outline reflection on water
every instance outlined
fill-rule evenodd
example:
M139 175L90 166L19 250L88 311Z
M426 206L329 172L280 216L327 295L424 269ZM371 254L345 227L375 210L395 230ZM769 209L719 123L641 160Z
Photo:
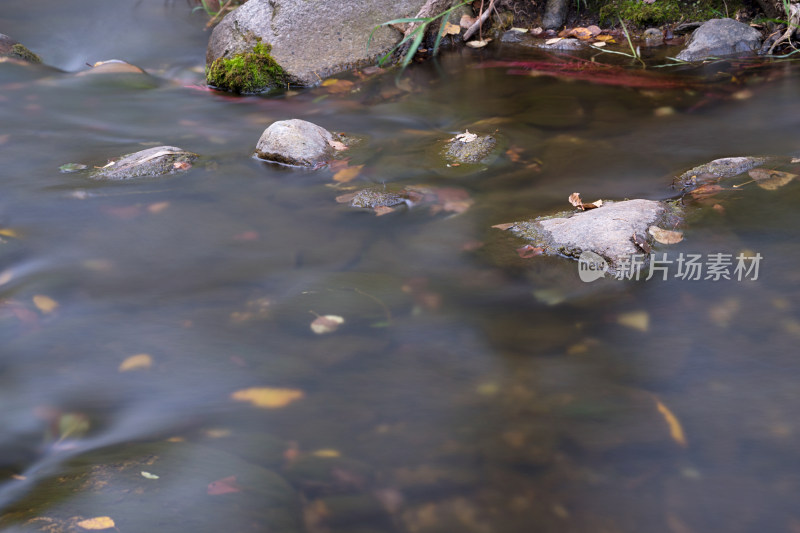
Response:
M522 243L490 226L565 208L567 195L579 190L584 198L669 197L670 175L717 157L748 154L788 154L798 149L794 65L764 69L736 99L726 81L705 91L642 91L509 73L505 68L475 68L481 52L468 51L415 67L397 83L391 74L352 80L346 91L324 87L269 96L236 98L203 89L204 23L179 2L89 2L83 13L43 0L36 4L10 1L0 14L0 27L66 72L111 56L135 62L151 73L147 78L98 80L53 70L0 63L0 147L3 193L0 197L0 336L2 528L17 531L68 530L96 517L110 517L120 531L531 531L793 531L799 527L796 436L797 306L796 183L771 192L751 185L724 192L698 209L674 253L759 252L764 258L759 281L580 282L575 264L559 258L522 259L515 250ZM306 172L272 167L249 157L259 135L273 120L297 117L367 139L347 156L351 165L364 165L355 181L334 186L334 169ZM202 160L182 176L133 183L98 183L57 169L68 161L94 165L156 143L174 145L202 154ZM336 204L336 195L363 184L462 188L475 204L457 217L415 208L377 217ZM442 168L433 164L436 143L465 130L496 132L504 151L485 169ZM324 314L346 319L335 332L316 336L308 325ZM253 387L265 394L262 406L236 401L232 394Z

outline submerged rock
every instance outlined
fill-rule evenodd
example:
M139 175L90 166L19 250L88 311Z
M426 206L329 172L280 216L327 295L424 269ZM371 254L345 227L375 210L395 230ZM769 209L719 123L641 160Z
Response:
M0 57L8 57L32 63L41 63L42 61L38 55L32 52L26 47L15 40L4 34L0 33Z
M334 156L334 143L337 139L333 134L324 128L310 122L298 119L292 119L275 122L265 129L258 141L255 154L258 158L268 161L288 165L306 167L318 167Z
M287 81L304 85L315 85L324 77L373 61L387 52L399 41L400 34L391 28L381 27L373 34L369 49L365 46L375 26L391 19L414 16L424 4L424 0L372 0L367 7L358 2L342 2L338 0L320 0L313 2L302 0L250 0L226 16L213 30L207 50L206 61L209 71L217 59L231 60L243 54L252 53L259 43L271 47L270 55L281 68ZM256 92L270 87L258 88L253 85L248 92ZM263 74L268 75L267 69L259 68Z
M139 178L155 177L184 171L191 168L191 164L199 155L173 146L159 146L122 156L120 159L93 171L89 176L95 179L114 180L123 180Z
M653 237L647 231L651 225L675 226L673 208L664 202L640 199L616 202L606 202L598 208L555 217L540 217L533 220L515 223L507 228L516 235L530 240L535 247L542 248L544 253L577 258L584 252L590 251L599 255L608 261L610 273L615 274L622 263L634 255L650 251L642 248L644 242L649 249Z
M699 61L713 57L722 57L747 53L755 53L761 46L761 35L759 31L745 24L732 19L713 19L706 22L693 33L687 42L687 47L677 55L677 59L685 61Z
M747 157L734 157L717 159L705 164L693 168L683 173L674 179L672 187L679 188L684 191L689 191L703 185L716 182L720 179L733 177L752 169L763 165L776 158L745 156Z
M460 134L449 141L444 153L445 158L452 164L477 164L481 162L491 155L498 141L491 135L480 135L472 134L467 131L465 134Z

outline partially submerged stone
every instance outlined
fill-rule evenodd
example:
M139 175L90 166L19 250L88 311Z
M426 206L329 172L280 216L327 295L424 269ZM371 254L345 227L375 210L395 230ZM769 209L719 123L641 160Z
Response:
M641 246L644 241L652 245L652 238L647 229L652 225L674 226L676 222L672 207L662 202L642 199L635 199L617 202L606 201L598 208L550 218L542 217L527 221L515 223L507 228L516 235L530 240L534 246L542 248L545 254L562 255L577 259L584 252L588 251L596 253L608 261L610 273L616 273L621 265L633 255L645 253Z
M449 141L444 152L445 158L452 164L479 164L491 155L498 141L491 135L482 135L470 134L468 131L464 134L460 134L453 138Z
M8 57L32 63L41 63L42 61L38 55L32 52L26 47L10 37L4 34L0 33L0 57Z
M391 19L414 16L426 2L422 0L373 0L367 6L359 2L342 2L338 0L250 0L226 16L211 33L205 62L209 68L219 59L231 59L240 54L252 52L259 43L271 46L270 55L285 73L287 81L304 85L315 85L327 76L372 62L389 51L399 40L400 34L389 27L381 27L373 34L369 49L365 46L375 26Z
M465 189L450 187L429 187L422 185L415 185L396 190L390 190L385 187L371 187L359 191L338 196L336 200L340 203L346 203L355 208L369 209L379 216L393 212L398 206L405 205L409 207L422 206L426 207L431 215L442 213L453 215L464 213L473 205L474 201Z
M761 46L761 35L759 31L746 24L727 18L723 19L713 19L706 22L693 33L687 42L687 47L677 55L677 59L685 61L699 61L713 57L723 57L756 52Z
M678 188L684 191L689 191L703 185L716 182L723 178L729 178L738 175L765 164L775 158L745 156L747 157L734 157L717 159L710 162L693 168L676 177L673 183L673 187Z
M121 156L120 159L93 171L89 176L95 179L112 180L125 180L129 179L155 177L184 171L191 168L191 164L199 155L173 146L160 146Z
M309 167L319 167L332 158L335 152L334 145L337 139L332 133L322 127L299 118L275 122L265 129L258 141L255 154L258 158L271 162L294 166Z

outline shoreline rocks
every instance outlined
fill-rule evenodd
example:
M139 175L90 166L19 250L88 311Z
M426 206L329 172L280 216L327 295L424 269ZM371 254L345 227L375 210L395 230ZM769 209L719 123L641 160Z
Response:
M685 61L700 61L713 57L723 57L757 52L761 45L761 35L758 30L735 20L727 19L713 19L706 22L693 32L687 42L687 47L677 55L677 59Z

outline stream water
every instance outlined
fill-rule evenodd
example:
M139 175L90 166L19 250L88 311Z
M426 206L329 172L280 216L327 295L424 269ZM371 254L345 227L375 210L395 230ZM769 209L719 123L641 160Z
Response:
M793 181L774 191L749 184L693 204L683 242L658 250L669 254L760 253L759 279L661 279L583 283L576 262L556 257L521 258L516 249L525 243L491 226L566 209L569 194L592 199L671 198L670 176L718 157L796 153L800 120L797 63L775 63L742 80L731 79L729 64L692 73L717 82L707 89L639 90L518 73L487 61L517 59L507 48L451 53L396 75L345 76L330 86L240 98L207 90L203 84L206 18L181 2L84 0L80 5L50 0L3 0L0 29L41 55L49 68L0 63L0 528L5 531L81 531L112 522L119 531L494 532L727 532L800 530L800 390L798 386L800 185ZM257 139L270 122L296 117L365 138L348 163L363 166L354 181L339 183L333 167L311 172L273 166L251 158ZM109 184L58 170L65 162L95 165L157 144L177 145L203 156L187 173L161 179ZM377 216L336 203L335 197L363 185L459 188L475 203L455 216L419 208ZM442 166L432 147L463 130L497 133L503 148L488 166L470 171ZM120 58L147 70L149 76L74 76L89 63ZM311 332L316 315L339 315L345 323L328 335Z

